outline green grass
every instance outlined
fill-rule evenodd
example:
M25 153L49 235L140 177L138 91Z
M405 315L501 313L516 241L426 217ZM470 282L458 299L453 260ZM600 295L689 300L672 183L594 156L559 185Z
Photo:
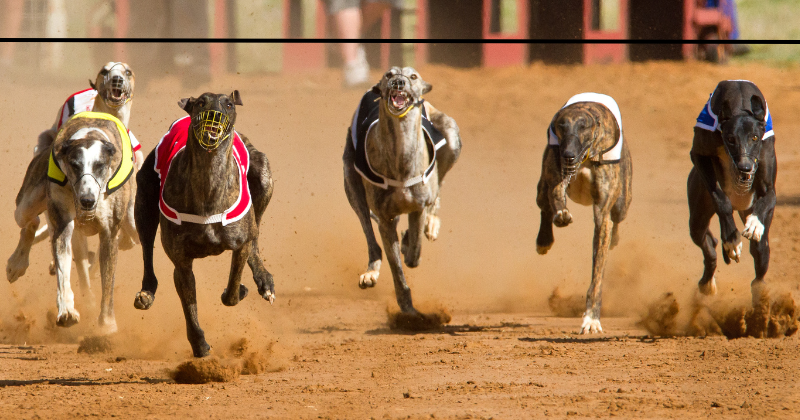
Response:
M796 0L736 0L739 17L740 38L744 44L749 39L778 40L792 40L800 42L800 1ZM783 64L800 63L800 45L751 44L752 51L747 55L734 58L737 62L760 61L769 62L773 64Z

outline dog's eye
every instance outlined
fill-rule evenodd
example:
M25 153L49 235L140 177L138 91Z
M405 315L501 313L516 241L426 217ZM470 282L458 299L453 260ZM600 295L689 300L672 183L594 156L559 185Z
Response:
M226 109L230 110L231 108L232 110L232 105L231 103L227 103L226 105Z
M384 77L389 78L391 78L393 76L393 72L392 71L388 71L384 76Z
M758 136L754 135L752 138L753 141L757 141L758 140Z
M410 79L415 80L416 80L418 76L416 74L412 74L410 77Z
M205 101L201 99L196 102L196 105L201 107L205 106Z
M132 74L133 73L129 70L126 70L126 74L127 76L131 76Z

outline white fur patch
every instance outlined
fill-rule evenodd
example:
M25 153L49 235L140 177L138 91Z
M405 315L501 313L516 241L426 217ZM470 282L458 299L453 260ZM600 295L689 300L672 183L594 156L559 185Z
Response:
M361 275L359 279L359 285L361 288L374 287L377 283L379 275L379 271L375 270L371 270Z
M80 197L87 195L91 195L97 201L103 189L104 179L95 179L93 171L93 167L96 162L100 162L102 157L102 143L96 142L89 147L80 149L82 156L80 160L82 164L81 173L75 175L80 177L77 186L77 196Z
M581 329L581 334L603 333L602 329L601 324L599 319L595 319L588 315L583 316L583 321Z
M757 216L752 214L746 217L744 230L742 232L742 236L748 239L756 241L760 241L765 229L763 224L760 221Z

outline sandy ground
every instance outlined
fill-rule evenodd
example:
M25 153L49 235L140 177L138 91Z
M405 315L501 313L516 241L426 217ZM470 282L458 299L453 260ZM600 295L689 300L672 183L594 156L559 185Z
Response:
M636 325L649 305L673 291L684 319L702 270L701 254L689 238L685 187L694 119L719 79L755 80L768 100L775 123L779 161L778 202L771 234L772 262L767 279L775 293L799 294L800 222L800 146L792 136L800 130L795 110L800 98L800 68L672 63L648 63L587 67L530 66L526 68L458 70L428 65L419 69L434 88L426 98L459 122L465 149L442 191L442 232L438 241L424 244L421 267L406 272L417 303L445 307L452 315L451 325L432 333L398 333L387 328L387 310L396 307L388 264L384 264L377 288L358 290L358 276L367 264L366 242L343 193L341 159L347 125L362 92L341 90L338 71L304 74L223 77L196 91L185 91L173 75L151 80L137 89L131 127L148 153L174 119L183 115L176 100L208 90L227 92L238 88L245 104L240 108L236 127L270 158L276 181L275 194L261 226L261 249L267 268L275 275L277 299L272 307L254 294L232 309L219 302L229 268L229 254L196 262L200 319L210 343L224 364L239 363L228 347L245 337L261 364L257 372L228 382L200 385L175 384L169 372L191 357L179 301L170 280L172 266L157 243L156 272L163 284L150 311L136 311L131 303L142 276L140 249L120 253L115 289L118 332L105 353L77 353L80 340L95 334L98 301L76 294L83 321L69 330L53 327L56 285L47 271L50 253L47 243L35 246L27 274L15 284L0 283L0 417L16 418L85 416L155 418L171 417L378 418L591 418L617 416L628 418L799 418L800 337L727 339L723 336L659 338ZM634 199L617 248L611 252L604 285L604 334L586 337L577 334L581 319L552 316L547 301L556 286L565 297L584 293L590 280L592 223L591 209L569 204L576 223L556 231L556 244L546 257L534 252L539 216L534 197L548 122L568 97L581 91L603 91L618 100L634 163ZM13 220L14 201L38 133L49 125L66 95L83 88L96 69L87 69L85 76L47 83L14 71L0 78L0 89L10 98L2 104L0 211L0 255L7 259L16 245L18 229ZM741 263L718 268L719 304L747 304L753 268L746 244Z

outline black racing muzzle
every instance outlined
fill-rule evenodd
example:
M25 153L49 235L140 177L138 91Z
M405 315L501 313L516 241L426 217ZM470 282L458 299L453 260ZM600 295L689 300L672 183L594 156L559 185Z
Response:
M560 151L561 175L564 180L569 181L572 177L576 175L578 170L583 163L587 159L591 144L584 146L578 140L574 140L569 146L563 148L563 141L562 144L562 148ZM569 147L576 143L579 147Z
M118 63L109 70L104 77L104 87L103 98L106 103L114 107L119 107L129 102L132 98L132 87L130 82L130 78L121 75L112 71Z

